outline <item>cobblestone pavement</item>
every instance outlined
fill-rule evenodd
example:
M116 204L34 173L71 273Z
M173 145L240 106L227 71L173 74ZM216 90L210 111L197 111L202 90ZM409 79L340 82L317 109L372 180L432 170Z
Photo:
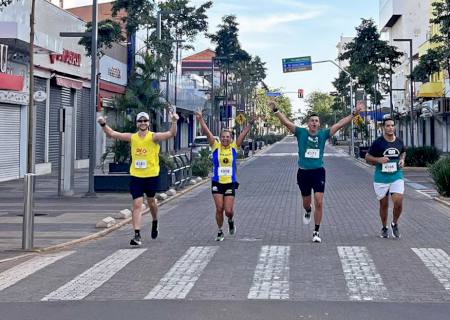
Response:
M90 301L149 300L217 301L312 301L335 302L356 301L367 304L371 302L450 303L450 212L449 208L428 198L407 185L404 203L404 213L399 224L402 235L400 240L378 238L380 227L377 202L372 189L372 169L327 145L325 160L327 175L323 224L321 230L322 244L311 243L313 224L303 226L299 192L296 182L296 146L294 138L289 137L249 160L240 169L239 180L241 184L236 197L235 214L237 233L234 237L227 234L223 242L214 241L216 231L213 203L208 184L199 187L160 208L160 236L155 240L150 239L150 217L144 217L143 246L138 249L129 248L128 243L133 231L128 225L101 239L73 247L65 251L42 254L0 264L0 302L38 302L76 300Z

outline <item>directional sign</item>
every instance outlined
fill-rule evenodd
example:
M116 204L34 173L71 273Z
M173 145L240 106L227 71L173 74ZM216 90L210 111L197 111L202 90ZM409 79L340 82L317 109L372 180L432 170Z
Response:
M238 115L237 113L235 120L239 125L243 125L244 124L246 119L244 115L245 114L240 113Z
M265 95L269 97L276 97L281 96L281 93L279 92L266 92Z
M290 72L305 71L312 70L312 67L311 56L303 56L305 57L288 58L282 59L283 72L286 73Z

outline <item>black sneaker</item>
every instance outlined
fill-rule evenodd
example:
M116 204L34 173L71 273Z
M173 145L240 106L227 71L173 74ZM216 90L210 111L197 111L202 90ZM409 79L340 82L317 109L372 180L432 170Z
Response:
M381 232L380 237L383 238L387 238L385 239L389 238L389 234L388 229L387 227L383 227L381 230Z
M222 230L220 230L220 232L219 230L216 238L216 241L223 241L224 239L224 235Z
M234 222L234 220L228 220L229 234L231 235L235 235L236 230Z
M137 235L136 234L132 240L131 238L130 245L135 246L140 246L142 244L141 237Z
M392 230L392 234L393 238L395 238L399 239L400 237L400 233L398 228L398 224L394 224L392 221L391 226Z
M155 220L153 221L152 222L151 238L153 239L156 239L158 235L158 222L159 221Z

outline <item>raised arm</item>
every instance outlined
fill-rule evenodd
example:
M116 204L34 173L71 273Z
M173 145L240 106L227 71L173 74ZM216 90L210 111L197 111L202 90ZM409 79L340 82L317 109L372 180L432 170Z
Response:
M332 136L336 134L339 130L350 123L354 117L364 110L364 103L361 101L359 101L356 106L355 110L353 110L351 114L343 118L332 126L331 125L330 132L330 136Z
M120 140L129 142L131 139L131 133L124 133L118 132L114 130L106 124L106 121L104 117L101 116L97 118L97 121L106 135L107 137Z
M197 121L200 125L204 134L206 135L209 143L211 147L214 145L216 140L215 139L212 133L209 129L203 118L202 114L196 110L195 115Z
M177 122L179 118L178 114L175 112L169 112L169 116L171 119L171 128L167 131L154 133L152 139L155 143L156 142L164 141L176 136L177 132Z
M252 126L256 120L256 117L252 117L252 118L248 123L248 124L242 131L236 140L236 144L238 148L242 145L242 143L244 140L246 136L249 132Z
M275 101L274 103L273 101L269 103L269 106L272 110L275 116L279 119L282 124L286 126L291 133L295 133L295 131L296 125L287 118L284 114L280 112L276 106Z

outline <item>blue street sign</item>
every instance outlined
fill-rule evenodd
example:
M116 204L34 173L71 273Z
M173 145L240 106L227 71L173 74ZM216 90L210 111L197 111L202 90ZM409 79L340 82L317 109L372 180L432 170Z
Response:
M311 56L306 56L304 57L288 58L282 59L282 63L283 71L284 73L301 71L305 71L312 70L312 67Z
M276 97L281 96L281 93L279 92L266 92L265 95L269 97Z

